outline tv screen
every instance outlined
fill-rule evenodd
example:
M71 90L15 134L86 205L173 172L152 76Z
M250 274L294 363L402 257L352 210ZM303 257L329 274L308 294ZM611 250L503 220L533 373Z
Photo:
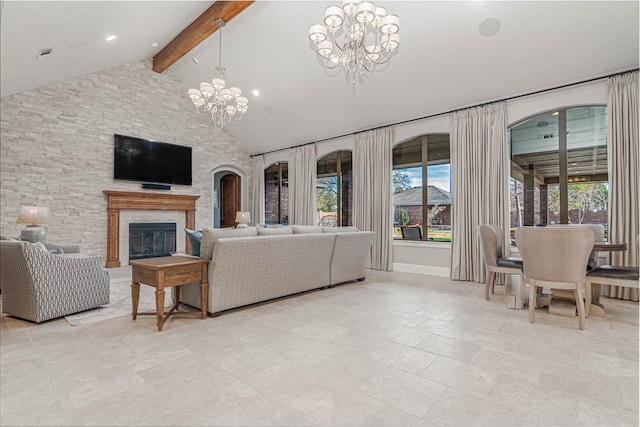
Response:
M191 147L154 141L145 139L114 134L114 179L122 180L169 184L192 185L192 151Z

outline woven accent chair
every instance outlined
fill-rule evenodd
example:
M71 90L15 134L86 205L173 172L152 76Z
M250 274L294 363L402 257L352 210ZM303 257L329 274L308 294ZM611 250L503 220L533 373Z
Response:
M537 288L546 287L553 289L572 290L578 311L579 323L579 329L583 330L585 326L585 306L584 302L585 292L587 301L591 300L591 287L585 285L585 277L588 263L595 241L595 233L590 229L586 227L520 227L515 234L516 242L523 260L523 275L524 283L530 285L529 302L529 323L535 323L535 316Z
M109 274L102 266L102 259L98 256L72 256L52 254L29 242L13 241L0 241L0 287L2 291L2 311L12 316L38 323L70 314L109 304L110 287Z
M503 257L503 249L504 233L500 227L493 225L478 225L478 234L480 241L481 250L486 270L485 293L485 299L489 301L489 296L494 294L494 283L496 273L514 274L520 275L522 271L522 259L513 257Z

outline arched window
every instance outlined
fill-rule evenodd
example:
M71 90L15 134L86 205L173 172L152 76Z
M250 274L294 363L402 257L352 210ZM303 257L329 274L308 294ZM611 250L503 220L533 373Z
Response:
M430 134L420 136L398 145L393 150L393 192L394 214L394 238L410 240L451 241L451 191L450 156L449 134Z
M288 201L289 197L288 186L288 164L285 162L280 162L272 165L265 169L265 224L288 224Z
M317 165L317 204L318 214L317 223L320 225L331 226L348 226L352 225L353 186L352 171L352 155L351 151L340 151L331 153L318 160Z
M607 109L603 106L582 106L573 108L560 109L543 113L511 127L509 133L511 152L511 184L510 188L511 224L512 229L525 225L540 225L558 223L598 223L606 226L608 221L607 123Z

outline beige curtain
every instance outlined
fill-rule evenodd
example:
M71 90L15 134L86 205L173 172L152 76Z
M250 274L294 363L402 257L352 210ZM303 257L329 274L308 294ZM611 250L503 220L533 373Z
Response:
M477 232L478 225L485 224L497 225L505 231L505 246L509 236L509 149L507 139L507 123L506 104L503 102L451 113L451 138L452 228L451 279L484 282L485 269L481 254L481 250Z
M289 224L304 225L315 225L317 213L317 180L316 149L315 145L308 145L292 149L288 166L289 180Z
M252 183L253 187L252 196L252 220L254 225L265 223L265 184L264 179L265 175L264 166L264 155L258 155L253 157L253 170Z
M370 268L386 271L393 271L393 223L392 200L392 132L389 127L356 134L355 139L355 146L353 154L353 224L361 230L373 231L375 235L370 254Z
M626 242L629 250L622 252L612 252L611 263L615 265L638 266L638 247L636 240L640 232L639 219L639 194L640 190L638 169L639 163L639 117L638 86L639 72L635 72L612 77L609 80L608 113L608 139L607 143L609 182L609 221L608 240L616 242ZM638 301L638 289L603 285L601 295Z

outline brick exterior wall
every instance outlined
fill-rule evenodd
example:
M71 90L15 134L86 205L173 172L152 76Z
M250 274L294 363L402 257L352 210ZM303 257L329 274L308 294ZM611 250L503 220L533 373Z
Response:
M1 98L0 106L0 234L9 237L17 237L24 226L15 223L20 203L33 203L50 207L51 219L48 229L48 241L81 245L83 253L99 254L106 260L107 232L106 198L102 190L142 191L140 183L113 181L113 133L122 134L190 146L193 150L193 186L172 186L171 193L197 195L196 227L211 226L213 222L212 203L212 170L218 166L232 165L244 171L249 180L252 175L252 166L248 150L229 134L214 128L209 117L201 117L196 114L186 94L188 88L174 78L169 70L161 74L151 71L151 60L145 60ZM141 214L150 222L154 220L154 211L122 211L131 213L132 220L139 221ZM178 242L185 237L180 228Z
M280 223L280 219L278 215L279 197L278 184L273 184L265 183L265 222L268 224L276 224ZM282 184L282 216L284 224L288 222L288 184Z
M342 226L349 226L353 225L353 175L352 170L350 170L342 175L341 202L341 216Z

